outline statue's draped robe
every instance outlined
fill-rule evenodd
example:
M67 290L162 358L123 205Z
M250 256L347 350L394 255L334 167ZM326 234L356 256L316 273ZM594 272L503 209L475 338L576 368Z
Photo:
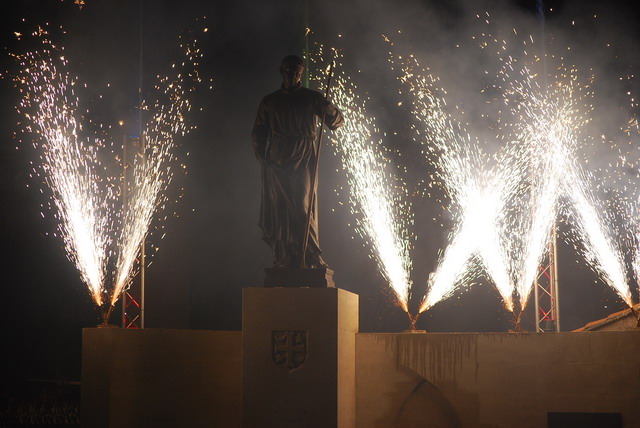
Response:
M290 90L283 88L263 98L259 106L252 134L252 142L255 153L262 165L262 198L259 223L263 233L263 239L271 246L274 256L274 267L300 267L302 250L312 185L311 180L312 170L315 166L316 160L319 125L325 107L329 104L319 92L300 87ZM311 210L310 230L306 256L307 263L317 265L321 251L318 242L317 195ZM343 117L337 109L334 116L325 115L325 124L332 130L343 124Z

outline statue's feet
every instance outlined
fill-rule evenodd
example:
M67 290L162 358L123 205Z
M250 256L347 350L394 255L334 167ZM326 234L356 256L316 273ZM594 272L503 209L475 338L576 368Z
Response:
M274 257L273 266L273 268L277 268L279 269L284 268L288 268L292 267L293 263L291 262L290 258L286 257L279 257L281 258Z
M299 268L303 266L301 266L300 257L296 258L288 256L282 257L274 257L273 268ZM306 268L313 269L324 269L328 268L328 265L319 254L308 253L306 260Z
M329 266L328 265L319 254L314 254L309 256L308 257L307 264L308 268L315 269L328 268Z

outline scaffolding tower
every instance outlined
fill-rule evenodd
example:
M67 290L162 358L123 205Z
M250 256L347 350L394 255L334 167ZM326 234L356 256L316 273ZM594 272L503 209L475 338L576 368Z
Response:
M560 326L559 302L558 285L557 256L557 235L556 227L554 224L550 238L547 257L541 266L534 285L535 305L535 314L536 332L560 332Z
M560 326L558 280L557 257L557 225L554 224L550 236L547 257L543 262L539 270L534 284L535 306L535 316L536 332L560 332ZM537 15L540 22L540 38L542 65L543 66L544 90L546 91L548 86L547 77L546 43L545 30L545 9L543 0L536 0Z

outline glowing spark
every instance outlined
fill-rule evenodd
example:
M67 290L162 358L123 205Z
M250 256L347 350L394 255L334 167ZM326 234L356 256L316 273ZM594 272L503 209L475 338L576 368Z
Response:
M524 66L519 69L519 79L513 77L518 62L511 56L504 60L500 75L505 83L500 88L505 104L510 105L513 121L507 128L516 130L513 136L504 135L509 142L495 158L497 165L491 168L478 143L448 112L444 97L446 92L437 86L438 80L420 66L413 56L403 59L392 54L390 60L393 69L399 65L404 91L412 97L411 111L421 127L416 129L419 141L424 144L427 160L436 166L451 202L449 209L456 220L446 249L440 256L436 271L429 277L429 290L421 305L421 312L453 294L457 286L465 286L479 274L479 261L499 292L508 310L514 311L512 296L515 291L519 297L520 310L524 309L548 244L553 225L556 220L560 195L565 193L571 200L576 212L577 226L583 238L586 259L603 280L615 289L625 301L630 302L621 254L605 231L605 220L594 211L595 200L590 193L588 183L574 161L577 135L575 131L588 122L581 99L574 97L575 76L561 67L557 84L549 91L542 90L535 80L541 77Z
M434 144L430 145L425 141L425 156L438 163L447 190L453 200L459 201L461 211L470 206L464 195L466 189L471 190L473 180L467 175L471 169L469 165L474 156L480 155L480 151L464 150L467 142L466 135L451 121L444 108L444 101L434 93L435 78L428 74L423 74L415 58L410 58L401 63L402 70L401 81L412 96L412 112L416 118L426 129L415 131L430 136ZM476 243L470 239L473 234L464 220L458 220L450 237L451 243L445 252L441 254L437 270L429 277L429 292L422 302L418 312L422 312L436 303L452 294L454 286L464 278L468 278L467 271L471 257L477 248ZM391 57L392 65L402 59Z
M81 137L79 117L79 98L73 88L76 82L66 70L67 62L48 39L39 39L44 46L42 50L22 55L14 55L23 67L14 79L24 94L18 110L27 120L27 132L33 132L39 137L33 144L43 152L41 165L56 208L59 231L64 241L67 254L77 267L96 304L112 307L129 284L135 271L136 259L141 243L149 228L156 210L168 202L165 192L173 174L171 163L174 159L174 138L191 130L185 123L185 115L192 107L186 95L194 89L185 87L183 75L189 75L195 83L200 81L196 65L202 55L191 41L183 45L185 58L173 76L160 78L154 87L159 94L154 104L141 106L141 110L153 112L144 130L143 137L146 148L133 164L133 184L124 207L120 206L118 179L107 176L108 167L101 163L108 157L109 148L102 139ZM47 33L40 28L34 36L41 37Z
M567 152L574 141L571 127L576 125L571 107L572 98L570 88L559 84L560 93L545 94L535 82L535 75L525 66L518 70L522 80L513 79L506 70L512 71L516 68L511 57L509 61L505 63L502 72L506 85L506 91L503 96L507 105L512 105L512 114L515 119L514 127L516 133L515 140L524 145L528 151L525 163L530 176L528 191L518 197L515 216L509 223L505 232L505 240L511 240L510 270L516 281L516 289L520 302L520 311L525 308L540 265L545 255L553 226L557 216L557 206L561 188L561 176Z
M397 67L404 92L411 97L411 111L419 125L414 129L420 142L424 145L426 160L436 166L442 185L450 200L449 208L455 221L446 250L440 254L436 270L429 278L429 290L422 303L420 312L452 295L457 286L467 286L483 269L494 283L509 310L515 310L512 295L517 294L521 311L525 308L540 265L546 254L551 233L558 216L560 199L564 195L570 204L572 225L577 229L583 248L583 255L594 271L631 306L631 297L625 273L624 257L611 232L611 220L606 210L600 208L593 192L594 182L576 160L576 149L586 136L582 133L591 119L588 115L592 108L585 97L593 94L589 82L579 85L576 70L558 66L555 75L534 72L509 54L508 43L483 32L482 37L471 37L483 52L497 44L498 60L503 65L497 76L503 81L492 86L511 110L496 125L499 138L507 141L495 157L496 165L492 167L480 149L479 144L452 115L445 101L446 91L438 87L438 80L420 66L412 54L405 58L389 53L393 70ZM637 277L640 273L640 250L635 249L633 265ZM530 34L519 46L532 46L536 42ZM524 58L531 57L525 48L519 54ZM534 55L531 64L539 63L540 57ZM640 231L634 238L640 248ZM456 114L464 114L456 105Z
M573 162L570 176L573 180L568 180L565 184L572 201L576 220L576 225L583 239L585 258L606 284L612 287L631 308L633 304L625 272L624 256L611 238L612 234L607 232L606 223L603 218L596 210L596 201L590 186L590 180L585 176L586 172L582 171ZM578 182L580 186L576 186L576 178Z
M356 215L358 232L370 247L381 272L397 296L398 303L407 313L409 299L411 263L409 255L410 248L407 225L413 220L408 204L402 200L402 193L394 191L395 179L389 172L390 167L389 162L383 155L384 148L373 118L367 114L365 101L356 95L357 88L339 63L330 97L345 117L345 125L336 131L335 146L341 157L343 169L347 175L350 191L349 200L352 212ZM322 46L319 46L319 56L311 58L313 62L323 63ZM341 60L342 56L334 49L331 57Z
M559 195L566 195L571 203L575 221L571 224L578 229L583 242L585 259L600 276L610 286L629 304L631 300L625 275L624 258L608 233L605 218L596 211L597 202L591 190L593 186L586 173L576 162L576 148L579 136L576 131L582 129L588 121L582 97L574 93L580 89L574 86L576 80L569 71L567 80L558 80L556 85L544 93L531 81L535 78L524 66L521 72L525 79L520 83L510 82L512 88L523 100L517 108L520 113L518 125L522 129L520 136L533 150L531 158L537 153L540 161L531 163L534 180L531 193L532 197L533 216L525 245L524 261L517 285L521 308L525 307L547 244L552 227L557 215Z
M188 74L195 82L200 83L200 77L196 67L203 54L196 45L194 39L182 45L184 58L177 62L181 67L171 67L176 70L173 76L161 77L155 87L160 93L158 98L150 108L153 113L143 132L144 153L142 158L134 166L134 185L132 194L128 198L118 240L118 254L113 292L111 298L111 305L115 305L119 297L129 284L134 273L134 264L140 245L148 230L157 208L166 204L167 200L166 193L162 193L172 180L173 172L170 165L174 157L175 137L184 135L192 129L185 123L185 116L191 109L191 103L187 95L192 90L186 87L183 75Z
M449 245L440 255L436 270L429 278L429 290L422 302L420 312L424 311L438 302L452 295L456 286L466 286L478 273L479 264L472 261L476 256L493 280L508 309L513 311L512 294L513 288L505 263L505 251L499 231L507 202L522 180L521 168L510 164L508 168L487 168L488 161L479 146L478 141L472 139L467 131L446 112L446 103L443 97L443 91L436 87L437 79L421 68L415 58L411 57L405 60L392 56L390 60L393 68L399 63L401 70L400 80L411 98L411 110L417 121L424 128L416 129L420 142L425 145L427 161L435 164L441 177L444 188L451 200L451 210L457 220L449 237Z
M109 209L109 192L100 186L100 178L97 171L100 164L96 149L101 143L97 140L85 140L79 134L79 126L76 120L78 105L72 89L72 78L64 69L66 63L63 59L57 67L49 51L26 54L20 59L27 65L17 77L18 82L23 85L26 95L18 108L30 122L29 129L39 136L43 150L42 168L47 177L47 182L53 193L53 200L58 212L59 230L63 239L68 258L76 265L82 279L88 286L93 299L99 307L103 302L103 285L109 245L112 240L107 232L110 224L106 215Z

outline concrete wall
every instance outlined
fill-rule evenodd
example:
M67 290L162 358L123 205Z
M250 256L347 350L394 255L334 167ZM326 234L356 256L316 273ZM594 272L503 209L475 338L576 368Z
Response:
M640 408L637 403L640 398L640 331L612 332L523 334L450 334L400 335L358 334L357 339L358 427L407 426L508 428L547 427L547 412L588 412L621 413L626 427L639 426ZM420 378L427 380L420 385Z
M83 329L81 421L83 427L202 427L239 427L241 414L241 332L154 329L134 330L115 328Z
M547 427L547 412L588 412L621 413L625 427L640 427L640 330L609 332L518 334L501 333L427 334L356 334L356 422L360 428L399 427L511 428ZM239 426L241 413L240 332L157 330L86 329L83 340L82 397L82 426L142 427Z
M399 350L405 334L360 334L356 335L356 358L357 428L406 427L423 427L427 421L429 427L461 427L458 416L444 395L414 371L399 363Z

